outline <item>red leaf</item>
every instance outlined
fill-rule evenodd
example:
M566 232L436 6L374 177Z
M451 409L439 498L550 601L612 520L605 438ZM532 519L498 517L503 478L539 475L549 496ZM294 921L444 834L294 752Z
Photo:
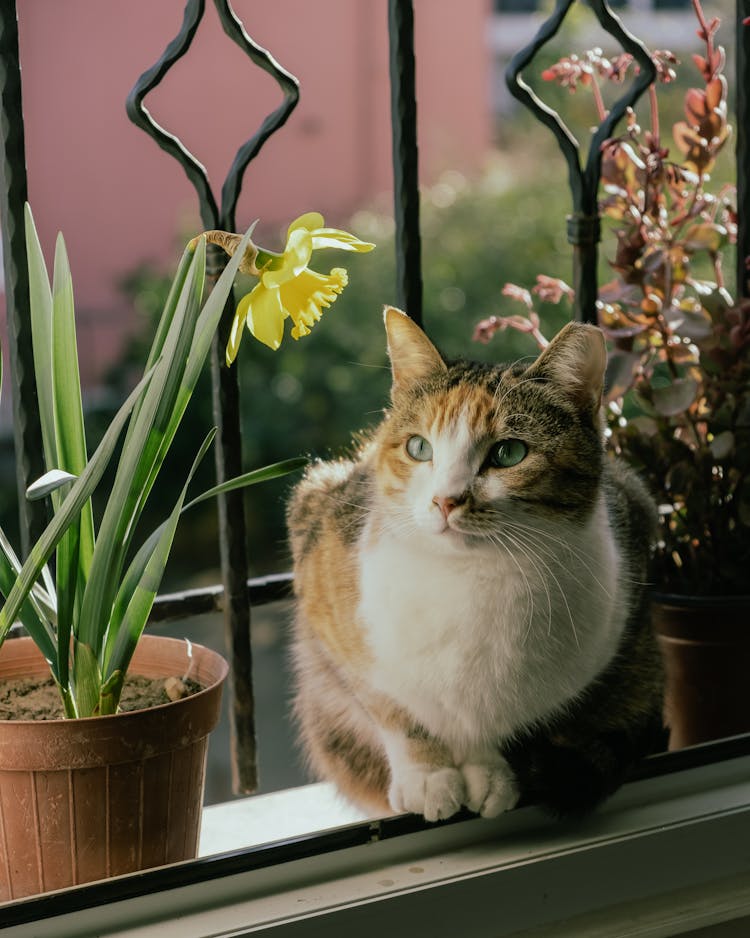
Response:
M686 93L685 100L685 108L686 116L695 124L699 123L706 115L707 110L706 93L696 88L692 88Z
M721 103L724 97L725 91L726 81L722 76L718 76L707 83L706 88L705 98L707 106L712 110L718 107Z

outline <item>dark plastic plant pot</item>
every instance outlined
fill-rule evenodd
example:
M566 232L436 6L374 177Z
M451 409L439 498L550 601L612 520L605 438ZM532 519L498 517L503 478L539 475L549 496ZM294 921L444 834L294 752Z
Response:
M229 668L221 656L205 647L170 638L143 636L131 664L131 671L150 677L181 676L187 672L205 688L193 696L150 709L77 720L0 721L0 900L12 899L196 857L200 830L208 737L219 718L222 687ZM48 666L30 638L7 640L0 651L0 678L47 674Z
M665 718L670 728L669 748L673 750L750 731L750 596L726 597L695 597L663 594L655 596L652 602L652 622L664 656L666 677Z

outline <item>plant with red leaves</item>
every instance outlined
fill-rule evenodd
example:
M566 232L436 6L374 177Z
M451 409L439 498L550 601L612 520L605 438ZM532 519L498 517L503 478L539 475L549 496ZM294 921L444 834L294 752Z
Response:
M729 187L710 190L710 172L732 132L728 121L724 49L715 42L719 19L706 20L699 0L693 0L703 52L692 57L702 82L684 95L684 118L673 126L674 147L681 159L673 159L661 136L656 83L649 88L650 127L642 129L633 110L628 113L624 133L603 144L600 213L612 223L615 245L610 264L615 278L599 288L598 317L609 344L607 387L608 438L612 449L639 468L660 503L661 528L656 560L658 587L675 592L746 593L750 554L750 299L736 304L724 286L722 247L736 240L737 217ZM582 86L591 91L600 120L606 115L599 81L622 82L635 63L627 54L609 60L597 48L581 57L567 56L542 74L573 91ZM533 295L552 303L571 298L572 290L562 283L540 275L532 292L507 284L502 293L525 305L524 315L491 318L478 325L474 338L488 342L496 331L510 327L530 333L540 345L546 344ZM658 85L672 82L678 62L669 51L654 53ZM696 275L697 261L708 262L709 276Z

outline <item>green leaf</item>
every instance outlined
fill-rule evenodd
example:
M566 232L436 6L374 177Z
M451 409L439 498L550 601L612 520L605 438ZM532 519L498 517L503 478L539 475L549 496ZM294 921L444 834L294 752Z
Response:
M123 672L118 670L111 674L109 678L101 684L99 696L99 713L104 715L116 713L118 708L125 676Z
M75 677L73 689L76 715L78 717L87 717L97 715L99 711L100 688L102 683L98 660L94 651L90 646L74 640L73 654L74 658L73 673Z
M52 355L53 342L52 325L52 293L39 241L30 207L27 202L25 206L25 234L29 279L31 327L35 377L45 460L48 467L58 466L57 450L55 438L54 398Z
M39 604L33 593L20 606L18 617L46 659L53 665L57 657L55 631L45 610ZM22 566L4 533L0 529L0 594L6 597L10 594Z
M661 416L675 416L687 410L695 400L698 392L698 384L693 378L689 377L675 379L671 384L664 387L654 388L652 392L652 405Z
M709 313L704 309L691 307L688 302L684 302L677 308L672 308L667 317L676 335L681 338L696 341L707 338L713 331L713 325Z
M49 524L32 548L28 557L22 566L0 612L0 645L4 640L24 601L32 589L49 557L70 526L80 514L81 509L96 487L115 449L118 438L134 405L149 383L153 372L149 372L139 383L114 417L86 468L73 485Z
M88 460L79 371L72 278L63 236L59 234L56 245L53 286L53 345L52 352L55 430L56 439L57 461L48 465L48 469L57 468L78 476L84 471ZM91 504L83 506L80 522L80 565L83 578L87 577L94 545L94 528Z
M706 294L701 293L700 299L703 306L716 321L725 315L725 311L735 304L732 297L726 289L722 287L718 287L714 284L709 284L712 288Z
M46 473L30 485L26 491L26 497L29 501L40 500L63 486L76 479L76 475L57 469L52 469Z
M167 310L170 326L166 335L158 331L163 369L131 421L112 493L101 525L92 572L86 591L81 618L86 637L92 645L101 644L102 637L107 628L130 537L184 413L204 364L241 260L253 229L250 228L222 273L201 310L198 305L202 288L205 259L205 241L200 240L173 310ZM93 635L95 629L100 633L98 639ZM198 314L194 325L193 314Z
M153 378L130 424L119 460L114 482L100 526L90 574L84 595L79 621L79 639L101 653L126 555L138 517L153 479L152 472L164 434L163 428L156 425L157 415L163 413L169 397L175 390L174 371L182 366L176 350L191 340L192 329L187 319L194 296L192 288L203 255L195 255L159 358L154 366Z
M203 442L196 456L185 483L167 520L144 543L133 560L124 578L117 596L105 649L102 670L106 682L115 671L125 674L136 646L141 636L163 577L189 484L198 466L204 457L215 435L213 429ZM110 690L104 706L117 705L119 695Z
M250 227L242 239L236 252L232 257L207 298L196 324L182 381L169 423L164 434L161 453L152 470L152 476L146 489L146 495L151 487L183 416L203 368L210 349L240 264L257 222L256 220Z
M685 233L682 240L683 247L690 252L695 252L703 250L714 253L720 249L726 236L726 229L717 224L705 221L697 223L690 226Z
M254 484L274 479L298 470L307 465L309 461L306 457L294 457L249 472L219 484L204 492L191 501L185 506L186 510L212 497Z
M709 445L713 458L718 461L726 460L732 453L735 447L735 434L730 430L726 430L714 436Z
M58 461L55 467L80 475L87 463L87 456L80 386L72 280L65 244L62 235L58 235L56 246L53 287L53 344L52 351L53 371L54 411Z
M203 501L219 494L282 476L306 466L308 459L297 457L249 472L212 488L184 505L188 485L214 436L213 430L203 444L192 466L189 477L169 518L153 532L137 553L131 564L119 590L106 643L102 673L107 683L113 674L120 672L124 675L147 621L162 579L180 515L185 511ZM111 690L108 695L116 706L119 696L119 689ZM102 701L102 707L111 705Z
M606 399L611 401L623 396L632 386L640 360L640 355L615 349L608 356L605 379Z

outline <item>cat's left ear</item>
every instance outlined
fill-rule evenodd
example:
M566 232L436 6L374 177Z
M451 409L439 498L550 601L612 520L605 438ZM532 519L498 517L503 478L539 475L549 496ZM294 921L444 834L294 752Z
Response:
M606 348L603 334L597 326L572 322L566 325L551 341L533 365L525 372L524 377L552 381L573 399L579 407L595 413L600 409L606 363Z
M408 315L393 307L386 306L384 310L384 319L387 336L388 351L391 362L394 389L420 384L429 376L448 369L440 354L422 330Z

